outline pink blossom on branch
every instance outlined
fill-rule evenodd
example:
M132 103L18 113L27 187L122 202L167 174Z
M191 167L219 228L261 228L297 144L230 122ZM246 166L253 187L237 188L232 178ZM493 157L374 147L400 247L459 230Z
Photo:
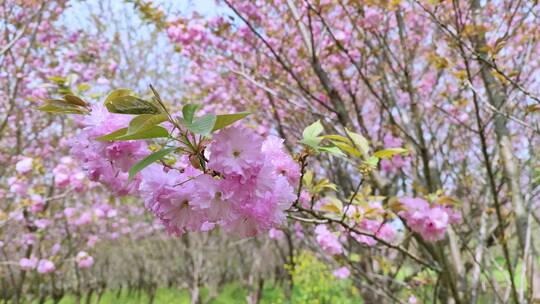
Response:
M318 225L315 229L316 240L323 250L325 252L330 255L334 255L341 254L343 251L342 246L337 236L328 230L327 225Z
M345 266L343 266L333 271L333 274L336 278L341 279L345 279L349 277L351 273L350 272L349 268Z
M32 257L28 258L22 258L19 262L19 266L20 266L22 270L27 271L32 270L36 268L38 264L38 259L35 257Z
M77 254L76 259L77 263L79 268L84 269L90 268L93 265L94 261L93 257L88 254L88 253L84 251L81 251Z
M431 206L428 202L420 198L404 198L400 200L405 210L399 213L405 220L409 228L413 231L420 234L424 240L431 242L438 241L444 239L448 225L458 223L462 220L455 211L448 207L444 207L436 205Z
M31 171L33 167L33 159L29 157L25 157L16 163L16 171L21 174L25 174Z
M45 274L54 272L56 269L55 264L51 261L46 259L42 259L38 262L37 267L37 271L40 273Z
M145 206L159 218L169 232L179 235L191 231L207 231L218 227L243 237L255 236L281 224L285 219L285 211L295 199L295 183L299 178L299 167L285 152L281 141L272 138L265 141L252 130L236 127L228 127L215 134L208 148L208 168L220 174L214 176L193 167L189 164L183 164L181 168L174 168L166 171L161 165L154 164L141 171L138 191L145 201Z
M132 165L143 158L148 154L147 146L144 141L135 141L99 142L96 138L113 132L117 130L128 126L131 117L127 115L109 113L103 105L94 105L90 115L84 117L80 122L83 128L79 135L72 140L71 145L71 154L80 161L90 180L100 182L119 195L134 194L137 189L137 181L128 184L128 171Z

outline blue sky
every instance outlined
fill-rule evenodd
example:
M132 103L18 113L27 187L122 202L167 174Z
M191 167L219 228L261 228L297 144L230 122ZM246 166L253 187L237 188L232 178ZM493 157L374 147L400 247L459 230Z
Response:
M64 14L61 21L74 27L86 30L92 25L85 23L89 21L94 10L97 11L100 6L112 4L112 9L111 13L114 15L115 11L119 11L123 8L131 6L131 4L127 4L122 0L88 0L84 1L74 0L69 2L70 6ZM160 4L163 8L171 8L172 17L178 14L187 15L195 11L206 16L210 16L227 11L227 9L221 6L216 5L214 0L158 0L153 2ZM133 11L134 15L137 12Z

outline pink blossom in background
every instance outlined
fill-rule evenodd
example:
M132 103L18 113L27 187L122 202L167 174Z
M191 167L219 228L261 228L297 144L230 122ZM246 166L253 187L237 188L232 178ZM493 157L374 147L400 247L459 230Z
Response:
M33 166L33 159L29 157L23 157L21 160L16 163L16 171L21 174L25 174L30 172L32 170Z
M279 240L284 238L285 236L284 232L281 230L275 228L271 228L268 233L268 235L270 239Z
M34 194L30 197L32 204L30 207L30 211L35 214L43 211L45 207L45 201L42 196L35 194Z
M99 239L96 235L90 235L87 240L86 245L91 248L95 246L95 245Z
M350 272L349 268L345 266L343 266L333 271L333 274L336 278L341 279L345 279L349 277L351 273Z
M422 227L425 217L430 207L428 202L423 199L419 198L403 198L399 200L403 205L405 211L401 211L400 214L402 216L406 219L407 225L414 231L421 231Z
M94 263L94 261L93 257L88 254L88 253L84 251L81 251L77 254L76 259L79 268L84 269L90 268Z
M426 215L422 229L421 228L420 233L425 240L433 242L444 238L449 221L449 217L446 211L439 207L434 207L429 210Z
M52 221L48 219L38 219L34 222L37 228L42 230L46 228L52 224Z
M60 243L58 243L54 244L51 248L51 256L53 256L60 252L60 251L62 247Z
M405 210L398 213L404 218L408 226L411 230L420 234L424 240L431 242L438 241L444 239L448 225L451 224L456 224L460 222L461 218L459 213L448 207L443 207L435 205L431 206L428 202L420 198L402 198L401 201Z
M27 271L32 270L36 268L38 264L38 259L35 257L32 257L28 258L22 258L19 262L19 266L20 266L22 270Z
M25 180L15 177L9 177L7 181L9 187L9 191L14 194L16 194L22 196L27 194L29 184Z
M295 236L300 239L303 239L305 237L303 229L302 224L298 222L295 222L293 228L294 228Z
M341 254L343 250L340 242L337 236L328 230L327 225L317 225L315 228L315 233L316 239L318 243L325 252L330 255L334 255Z
M383 223L385 224L380 225L377 230L375 234L377 237L389 243L391 243L395 240L397 235L395 229L392 225L388 223Z
M56 269L55 265L52 261L45 259L40 259L37 266L37 271L40 273L45 274L54 272Z

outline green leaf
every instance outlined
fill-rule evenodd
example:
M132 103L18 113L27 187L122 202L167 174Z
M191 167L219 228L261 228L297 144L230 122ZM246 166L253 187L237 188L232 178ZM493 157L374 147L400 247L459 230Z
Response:
M389 149L385 149L377 151L373 154L375 157L382 158L391 158L395 155L402 154L404 154L408 152L408 150L403 148L387 148Z
M130 180L131 181L136 174L148 166L164 157L168 154L177 149L176 147L171 147L173 148L167 148L153 153L148 156L131 167L129 171L129 176L128 180Z
M326 198L323 202L319 208L319 210L333 213L340 214L343 209L343 205L342 201L335 197L326 197Z
M48 76L50 77L46 77L50 80L58 84L64 84L66 82L66 78L57 76Z
M369 152L369 147L370 149L369 143L367 139L361 135L353 132L346 129L347 135L351 138L353 142L358 148L362 154L367 155Z
M105 104L110 113L129 114L156 114L160 113L158 107L151 102L134 96L128 95L110 98L110 94Z
M344 152L348 153L353 156L358 157L361 155L361 152L353 146L351 144L343 142L336 141L332 141L333 144L337 147Z
M337 147L319 147L317 148L321 151L324 151L337 156L343 157L347 156Z
M361 260L361 259L360 255L355 253L351 253L349 259L351 260L349 261L356 262L360 262Z
M127 140L152 139L150 138L165 138L169 136L169 135L168 131L164 128L160 126L153 126L143 131L138 132L134 134L128 134L121 136L115 138L114 140L118 140L122 141Z
M305 173L302 181L304 185L309 187L313 182L314 178L314 176L313 171L309 170L308 169Z
M191 124L193 121L194 116L196 112L200 107L200 105L194 104L187 104L183 106L182 110L183 114L183 118L186 123Z
M153 126L145 130L138 132L134 134L128 134L128 128L122 128L111 133L100 137L96 138L97 141L113 141L117 140L121 141L126 140L133 140L144 139L159 138L168 137L168 131L164 128L160 126Z
M189 123L185 122L186 128L195 134L206 135L210 134L214 127L217 119L216 115L212 114L208 114L196 119L191 123Z
M104 104L106 104L110 103L116 98L124 96L128 96L134 93L133 92L133 91L129 89L125 89L121 88L122 89L117 89L112 91L106 98L104 102Z
M74 105L86 107L90 105L79 97L74 95L69 94L65 94L67 95L64 95L64 100L69 103Z
M82 93L87 91L92 87L88 84L86 83L82 83L77 86L77 91L80 93Z
M212 130L213 131L215 131L223 128L232 124L237 121L242 119L252 113L249 112L242 112L238 113L230 114L217 115L217 118L214 126Z
M337 191L337 186L329 181L329 180L325 178L320 180L313 186L313 188L312 189L314 193L319 193L327 189L331 189L332 190Z
M75 114L85 114L89 111L83 107L76 105L70 103L64 100L58 99L48 99L43 106L38 107L38 110L51 113Z
M106 135L101 136L96 138L97 141L110 141L114 140L118 137L123 136L127 133L128 128L122 128Z
M351 140L350 140L346 137L339 135L323 135L325 136L320 136L324 139L328 139L334 141L338 141L343 142L348 144L352 144Z
M127 134L135 134L146 130L150 128L163 122L168 120L168 116L165 114L142 114L135 117L130 121L128 129Z
M304 129L303 133L303 137L304 139L309 138L313 138L318 137L319 134L323 132L324 129L319 119L317 121Z
M317 120L317 121L304 129L303 134L303 138L300 142L309 146L316 148L318 148L319 145L322 139L323 138L318 136L324 130L320 120Z
M364 163L374 168L378 165L380 159L379 158L375 156L372 156L368 158Z

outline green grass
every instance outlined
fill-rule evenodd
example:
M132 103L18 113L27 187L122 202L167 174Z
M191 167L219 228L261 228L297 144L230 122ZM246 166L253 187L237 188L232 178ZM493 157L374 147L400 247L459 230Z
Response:
M212 299L208 304L221 304L246 303L246 298L248 294L247 290L238 284L227 284L221 291L216 298ZM116 290L109 290L103 295L99 304L114 304L118 303L127 304L145 304L149 303L149 296L144 292L139 295L135 293L129 294L124 290L118 298ZM179 290L164 288L158 288L154 302L156 304L190 304L190 295L188 290ZM263 291L262 304L269 304L284 303L284 298L283 291L279 288L271 286L265 286ZM77 302L74 296L69 295L60 300L60 304L73 304ZM202 287L201 292L202 299L205 299L208 295L208 290ZM94 293L91 303L94 304L96 303L97 296ZM81 303L85 303L86 298L82 298ZM53 303L50 299L47 304Z
M116 291L112 290L110 291L106 291L99 302L101 304L113 304L117 303L134 304L145 304L149 302L149 297L145 292L138 295L134 293L129 294L125 290L118 298ZM158 304L165 303L180 303L178 304L190 303L190 297L187 290L178 291L178 290L163 288L158 288L154 303ZM60 302L60 304L71 304L76 303L75 296L69 295L63 298ZM94 293L91 303L95 303L97 297ZM80 303L85 303L85 297ZM48 301L47 304L52 304L52 301Z
M362 303L360 296L350 280L337 280L332 274L332 270L327 264L322 262L309 252L304 252L299 257L296 266L291 272L295 284L290 296L291 303L314 304L337 303ZM215 304L229 304L246 303L249 289L239 283L231 283L224 286L216 297L208 302L208 288L201 288L200 294L204 303ZM148 304L150 299L146 293L139 294L135 293L128 294L128 290L124 290L119 294L114 290L109 290L102 297L99 304L110 304L114 303L131 304ZM164 288L157 288L154 304L179 304L190 303L190 295L188 290L179 290ZM287 303L285 291L282 287L271 284L265 284L261 297L261 304L283 304ZM76 298L71 295L62 299L61 304L76 304ZM97 299L95 294L90 303L95 304ZM82 299L80 303L86 303L86 299ZM52 304L51 300L46 304Z

